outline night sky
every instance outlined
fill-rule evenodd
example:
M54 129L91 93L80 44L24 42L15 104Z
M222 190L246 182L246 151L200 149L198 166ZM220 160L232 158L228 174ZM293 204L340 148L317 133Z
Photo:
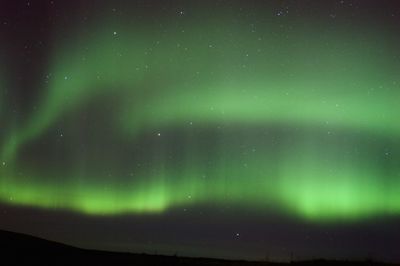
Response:
M82 247L109 250L226 258L283 260L320 258L353 259L371 258L400 263L400 3L396 1L145 1L39 1L0 0L0 229L26 233Z

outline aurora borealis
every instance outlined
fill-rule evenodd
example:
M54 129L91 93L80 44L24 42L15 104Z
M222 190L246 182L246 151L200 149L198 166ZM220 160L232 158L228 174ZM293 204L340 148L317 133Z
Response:
M0 200L4 209L28 208L32 211L80 215L86 219L108 219L124 217L167 217L205 208L217 213L214 219L227 224L243 209L257 225L267 217L281 216L286 220L317 227L358 226L371 222L398 219L400 212L400 89L399 10L389 0L379 9L376 1L345 1L322 2L314 1L237 1L231 2L137 1L108 3L104 1L73 1L69 4L55 1L2 2L2 38L0 44ZM162 241L161 253L183 244ZM226 247L222 252L200 251L187 253L226 256ZM393 260L395 256L376 250L378 257ZM113 249L126 249L127 244L114 244ZM309 257L315 253L300 249L299 253ZM246 250L241 253L245 257L256 256ZM353 256L364 256L366 251L361 249ZM276 257L288 257L280 251ZM196 250L196 239L190 249ZM80 245L83 241L69 240Z

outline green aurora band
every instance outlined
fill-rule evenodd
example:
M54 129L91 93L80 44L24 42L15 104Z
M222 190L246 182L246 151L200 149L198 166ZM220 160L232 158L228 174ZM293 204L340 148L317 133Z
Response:
M400 156L399 89L400 65L392 56L388 43L396 43L395 37L372 31L366 35L349 29L326 35L300 28L290 33L291 42L282 34L276 34L269 23L265 23L262 37L256 36L244 27L218 21L227 28L222 31L212 30L212 25L192 26L186 32L171 25L168 35L157 29L144 30L108 24L86 34L72 33L71 42L64 42L52 55L49 70L50 76L45 88L35 104L36 108L23 122L15 123L14 118L8 117L1 135L0 200L7 204L71 210L92 215L159 213L176 207L203 204L242 206L261 212L276 209L314 222L331 222L400 214ZM60 126L64 128L67 153L61 166L40 167L24 159L31 149L39 151L38 141L49 138ZM81 141L82 116L94 112L88 151L82 154L77 147ZM140 167L136 160L121 166L118 153L124 149L127 144L147 167ZM202 148L202 133L208 128L214 129L215 147ZM110 132L118 147L115 152L95 147L110 139L106 132ZM179 165L168 158L168 152L175 148L182 159ZM169 144L175 129L183 136L176 148ZM141 143L150 138L153 144L146 156ZM12 113L3 106L3 92L0 96L0 115ZM95 167L106 162L111 170L107 174Z

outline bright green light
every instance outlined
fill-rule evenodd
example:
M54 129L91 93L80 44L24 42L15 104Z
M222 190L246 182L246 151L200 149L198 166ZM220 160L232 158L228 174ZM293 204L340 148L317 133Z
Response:
M121 27L103 27L86 38L76 38L74 42L65 44L53 54L49 71L52 75L37 105L37 109L22 126L7 125L1 149L0 198L5 203L50 208L69 209L89 214L105 214L163 212L174 207L201 204L223 204L242 205L262 211L278 208L303 218L318 221L354 220L381 215L396 215L400 212L399 151L400 124L398 120L400 92L396 74L386 73L386 69L400 69L399 63L391 60L390 50L378 54L370 51L386 51L378 33L371 32L371 43L356 34L337 33L327 38L302 30L292 33L290 42L283 36L274 37L268 32L272 25L264 25L264 37L260 38L243 29L235 29L233 34L226 36L212 31L213 25L205 25L204 29L194 26L191 32L184 35L178 32L165 35L160 32L150 35L143 30ZM241 140L228 135L223 137L211 166L204 166L203 154L191 146L201 140L201 134L186 143L187 160L172 168L161 158L152 159L151 166L133 175L125 175L123 187L113 178L120 175L117 165L119 155L111 156L110 170L113 177L97 173L92 167L81 171L76 164L53 174L49 169L38 169L17 158L23 149L38 141L61 123L65 129L80 127L83 123L70 124L62 122L70 116L81 122L83 107L95 105L112 127L115 140L133 145L132 149L138 148L140 143L135 142L145 135L157 136L155 132L194 125L203 128L238 125L245 128L278 126L293 131L296 141L289 145L282 142L274 149L270 136L260 135L261 144L242 162L239 147ZM332 129L340 134L359 134L360 138L372 137L391 147L390 155L384 153L385 148L366 149L361 157L354 153L344 154L358 145L354 139L342 145L322 147L331 140L318 141L309 136L296 135L296 127L330 134ZM102 133L93 132L92 137L99 146L102 142ZM82 155L86 161L96 160L98 153ZM380 153L379 159L388 163L378 162L369 151ZM225 32L233 32L233 26L226 24ZM71 148L71 157L81 156ZM101 124L97 128L100 132L106 128ZM291 137L277 136L289 142ZM103 106L104 99L108 99L109 106ZM330 154L329 160L320 154ZM80 141L77 137L71 145ZM19 176L19 169L25 176Z

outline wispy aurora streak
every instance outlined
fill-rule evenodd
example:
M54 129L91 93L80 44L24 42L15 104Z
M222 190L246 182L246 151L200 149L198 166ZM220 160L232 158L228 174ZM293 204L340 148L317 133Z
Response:
M225 34L212 30L212 25L192 26L190 32L183 32L171 26L171 33L165 35L152 28L152 35L141 29L118 26L99 27L87 37L76 33L72 42L61 45L53 55L49 69L51 76L33 112L20 125L14 126L12 117L7 117L1 151L0 201L10 204L67 209L90 214L106 214L164 212L174 207L206 204L242 206L263 212L276 209L314 221L356 220L383 215L396 215L400 213L400 125L398 117L400 109L399 66L382 40L385 34L371 31L367 36L349 30L326 36L300 28L292 33L290 43L284 36L274 34L271 25L264 24L262 39L242 27L226 23ZM43 139L61 148L54 153L61 158L54 163L54 154L50 153L40 159L27 159L41 148ZM51 164L43 168L41 159ZM89 134L89 141L83 136Z

